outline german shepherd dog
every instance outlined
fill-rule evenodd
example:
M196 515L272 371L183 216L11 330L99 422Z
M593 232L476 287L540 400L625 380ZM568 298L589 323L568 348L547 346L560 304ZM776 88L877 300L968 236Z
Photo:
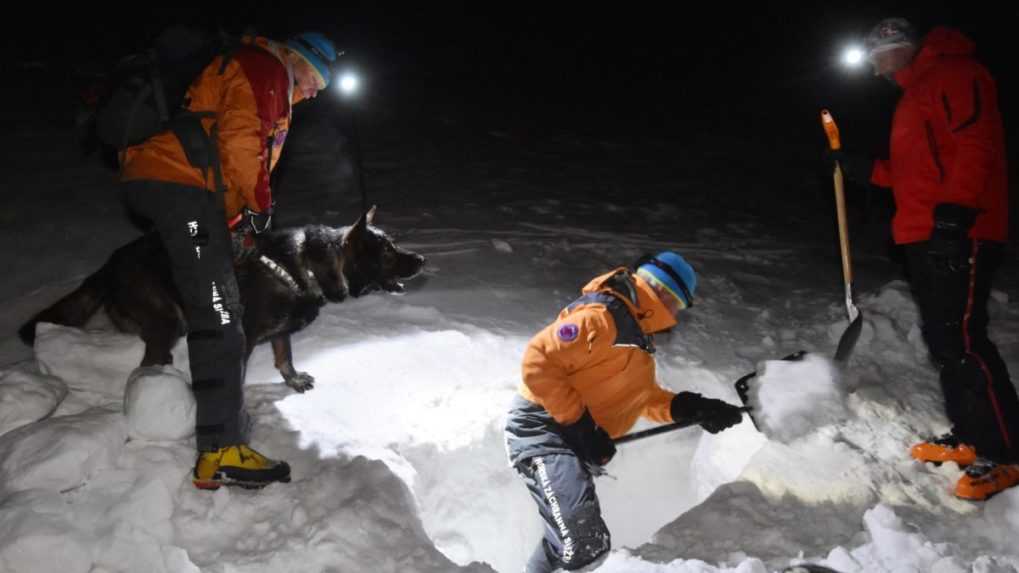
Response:
M336 228L318 225L275 230L255 235L253 244L242 248L235 236L235 270L243 309L243 326L247 343L247 357L258 343L271 341L275 364L286 384L301 393L313 387L314 377L294 369L290 336L315 320L322 306L379 290L392 293L404 292L401 281L417 276L426 261L423 256L397 247L389 236L373 225L374 207L350 227ZM20 328L19 333L26 344L33 345L38 321L81 327L102 307L118 330L139 335L146 347L141 366L172 364L171 349L187 331L180 300L170 273L170 260L156 234L149 232L115 251L100 270L86 278L77 289L41 312Z

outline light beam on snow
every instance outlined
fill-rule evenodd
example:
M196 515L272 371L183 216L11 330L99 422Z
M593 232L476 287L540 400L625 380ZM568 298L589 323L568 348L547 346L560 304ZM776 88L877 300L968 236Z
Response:
M316 377L315 389L308 393L289 396L278 404L282 413L301 434L302 446L316 445L327 456L342 451L359 453L391 451L395 444L406 446L430 444L441 450L462 447L479 439L489 425L496 424L503 418L516 385L523 339L514 347L501 337L482 332L476 333L444 330L435 332L413 332L405 335L372 337L360 342L340 345L305 357L301 366Z

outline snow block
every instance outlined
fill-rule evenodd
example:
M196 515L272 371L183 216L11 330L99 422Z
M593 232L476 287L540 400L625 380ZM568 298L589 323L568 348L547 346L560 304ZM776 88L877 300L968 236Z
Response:
M0 436L19 427L42 419L53 413L66 396L68 392L67 386L60 379L38 373L26 367L0 372Z
M139 364L144 353L144 343L136 336L110 331L87 331L76 328L40 322L37 326L35 345L36 358L43 373L63 379L73 390L91 391L117 398L122 396L128 374Z
M174 441L183 439L193 435L195 426L196 402L184 373L171 366L158 366L140 367L133 371L128 380L124 396L124 411L127 421L128 434L130 438L157 441Z
M891 507L882 503L864 513L864 525L872 540L875 556L890 570L914 570L931 571L936 563L942 560L938 547L933 544L924 536L897 516Z
M763 432L770 438L787 443L811 433L818 428L844 420L849 415L845 403L845 393L840 384L840 376L834 364L828 358L815 354L807 354L802 360L794 361L777 360L764 362L758 369L758 374L750 385L749 403L754 407L754 415Z
M112 466L122 450L127 438L126 425L121 413L97 408L76 415L51 418L23 426L0 437L0 489L5 492L19 491L36 488L64 491L80 486L99 470Z
M83 330L76 328L40 322L37 326L35 345L35 354L41 370L46 374L60 378L73 390L94 392L118 400L123 397L127 379L134 369L139 365L144 354L144 343L137 336L109 330ZM186 370L186 343L181 339L172 351L174 363Z

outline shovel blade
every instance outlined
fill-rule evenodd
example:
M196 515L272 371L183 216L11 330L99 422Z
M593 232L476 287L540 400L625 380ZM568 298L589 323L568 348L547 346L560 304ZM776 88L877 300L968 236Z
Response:
M862 317L862 312L859 312L846 329L839 341L834 358L836 362L844 363L847 362L860 336L862 329L863 322Z
M750 403L750 382L757 376L757 372L754 371L740 378L735 384L735 388L740 399L743 404L747 409L746 411L754 426L758 431L762 430L753 414L752 407ZM801 350L781 358L785 361L800 361L806 355L806 351Z

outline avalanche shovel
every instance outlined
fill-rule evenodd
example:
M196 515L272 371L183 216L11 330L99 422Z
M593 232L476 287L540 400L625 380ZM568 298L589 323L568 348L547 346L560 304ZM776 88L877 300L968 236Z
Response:
M839 341L835 356L837 362L845 363L854 349L862 329L862 314L854 303L852 293L852 270L849 243L849 239L844 191L843 173L839 162L835 161L833 176L836 202L840 244L845 290L845 302L848 318L850 322ZM838 128L833 118L828 110L821 110L821 120L831 151L838 151L841 147Z

